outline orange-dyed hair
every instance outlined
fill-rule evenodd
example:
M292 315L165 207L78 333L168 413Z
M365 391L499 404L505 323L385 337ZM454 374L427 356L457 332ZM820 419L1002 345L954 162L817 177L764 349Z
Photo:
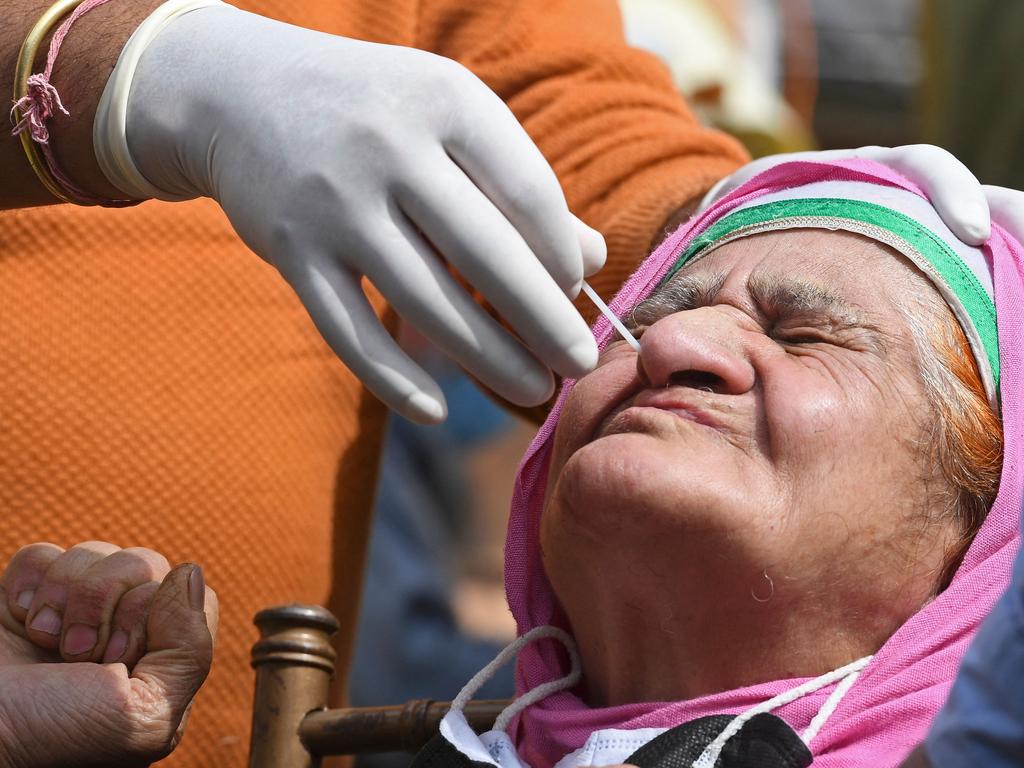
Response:
M942 314L941 326L931 339L940 365L946 368L948 383L943 392L933 399L937 407L936 448L940 470L950 489L947 509L959 524L958 537L948 549L939 582L939 590L948 586L995 499L999 485L1003 455L1003 437L1001 420L988 402L977 364L961 327L948 311Z

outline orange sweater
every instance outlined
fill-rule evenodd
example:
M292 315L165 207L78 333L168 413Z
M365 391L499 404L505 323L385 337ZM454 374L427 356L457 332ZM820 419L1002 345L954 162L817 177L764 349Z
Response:
M27 541L51 540L65 546L89 538L152 547L175 561L201 562L222 603L221 631L213 671L196 704L183 745L166 765L231 767L245 764L252 692L248 652L255 635L250 619L259 608L290 601L329 604L345 628L339 635L342 682L355 615L385 411L329 352L285 282L241 244L215 204L205 200L181 204L152 203L121 211L53 207L0 214L0 506L0 562ZM336 34L426 48L462 61L505 98L555 168L574 211L607 236L610 264L595 283L608 295L632 269L668 216L744 160L743 152L731 139L699 127L676 94L667 73L652 57L625 47L614 0L256 0L239 4L271 17Z

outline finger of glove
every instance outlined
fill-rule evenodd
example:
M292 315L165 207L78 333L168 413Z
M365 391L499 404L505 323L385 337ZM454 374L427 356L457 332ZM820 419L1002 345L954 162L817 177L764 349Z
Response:
M405 354L384 328L362 290L357 276L321 258L315 263L307 262L303 270L288 275L291 283L324 340L352 372L366 387L389 407L412 421L429 424L443 421L447 414L445 398L435 381Z
M65 624L64 617L70 586L92 565L120 549L114 545L106 542L86 541L71 547L53 562L35 592L26 620L28 638L41 647L51 650L59 650Z
M3 627L23 637L28 637L25 624L35 593L52 564L64 553L64 549L52 543L34 543L19 549L9 562L0 579L0 586L4 591L6 609L3 615Z
M598 360L596 344L586 323L517 231L491 202L455 165L435 169L430 177L412 188L397 191L403 209L437 250L474 286L542 362L563 376L577 377L592 369Z
M957 237L968 245L979 246L988 240L991 230L989 207L980 183L971 171L953 155L940 147L924 144L889 147L865 146L852 151L854 156L875 161L888 166L915 183L924 191L946 225Z
M991 212L992 220L1007 231L1017 240L1024 242L1024 192L997 186L985 185L983 189Z
M550 371L496 321L463 289L412 225L397 214L395 226L377 227L363 262L368 265L367 276L405 320L482 383L502 397L516 404L530 406L545 403L553 392L554 382Z
M101 661L111 633L111 619L122 597L133 588L149 582L160 582L170 570L170 565L164 556L152 550L136 547L120 550L94 563L68 583L67 601L64 612L61 653L65 661Z
M214 637L207 620L203 596L208 594L200 567L193 564L182 564L169 572L152 598L146 624L146 645L142 656L132 669L131 676L136 683L135 690L144 689L147 703L146 714L159 722L161 726L146 735L157 744L167 745L173 739L189 704L208 674L213 657Z
M553 170L507 106L492 92L474 77L477 87L465 89L463 109L459 113L460 120L453 120L443 146L471 180L502 213L563 292L573 298L579 293L584 273L584 265L576 230L563 193Z
M605 265L607 258L607 245L601 233L586 224L573 214L573 221L582 254L584 276L590 276L600 271Z

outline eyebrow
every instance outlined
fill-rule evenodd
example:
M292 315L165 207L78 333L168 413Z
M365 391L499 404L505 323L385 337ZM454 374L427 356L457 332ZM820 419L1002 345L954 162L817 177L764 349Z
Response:
M812 315L829 321L835 329L859 328L874 329L866 314L835 292L820 284L792 277L777 275L755 275L748 279L746 288L758 309L768 315ZM629 316L634 327L649 324L671 312L683 311L713 304L727 277L726 273L688 275L681 273L659 288L649 297L636 305Z
M820 284L789 277L774 275L752 275L747 281L747 288L753 300L762 310L769 314L795 315L808 314L828 319L838 329L862 327L871 327L865 313L851 304L837 293Z

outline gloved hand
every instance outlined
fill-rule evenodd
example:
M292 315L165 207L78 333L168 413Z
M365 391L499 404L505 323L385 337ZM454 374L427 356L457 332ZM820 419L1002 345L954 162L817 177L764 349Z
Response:
M980 245L988 239L991 231L989 208L980 183L967 167L944 149L932 145L918 144L891 148L871 146L856 149L790 153L767 156L751 162L716 184L703 199L699 210L703 210L719 199L758 174L778 164L795 160L819 160L828 161L853 158L871 160L890 167L915 183L926 193L944 222L954 234L968 245Z
M325 340L366 386L390 406L415 421L438 422L446 416L445 400L437 384L402 352L380 324L359 285L365 275L405 320L499 395L522 406L543 403L554 389L550 370L577 377L596 365L597 345L569 298L579 292L582 278L602 267L606 253L602 236L572 217L553 171L504 103L469 71L453 61L415 49L356 41L291 26L223 5L200 8L173 20L148 44L136 70L127 109L127 146L139 172L154 188L141 188L127 177L109 179L128 194L177 200L209 195L219 202L244 243L279 270L298 294ZM476 288L523 341L518 340L485 312L449 273L448 264Z
M1006 188L988 185L984 185L982 188L986 197L993 221L1001 226L1020 242L1024 243L1024 192Z

